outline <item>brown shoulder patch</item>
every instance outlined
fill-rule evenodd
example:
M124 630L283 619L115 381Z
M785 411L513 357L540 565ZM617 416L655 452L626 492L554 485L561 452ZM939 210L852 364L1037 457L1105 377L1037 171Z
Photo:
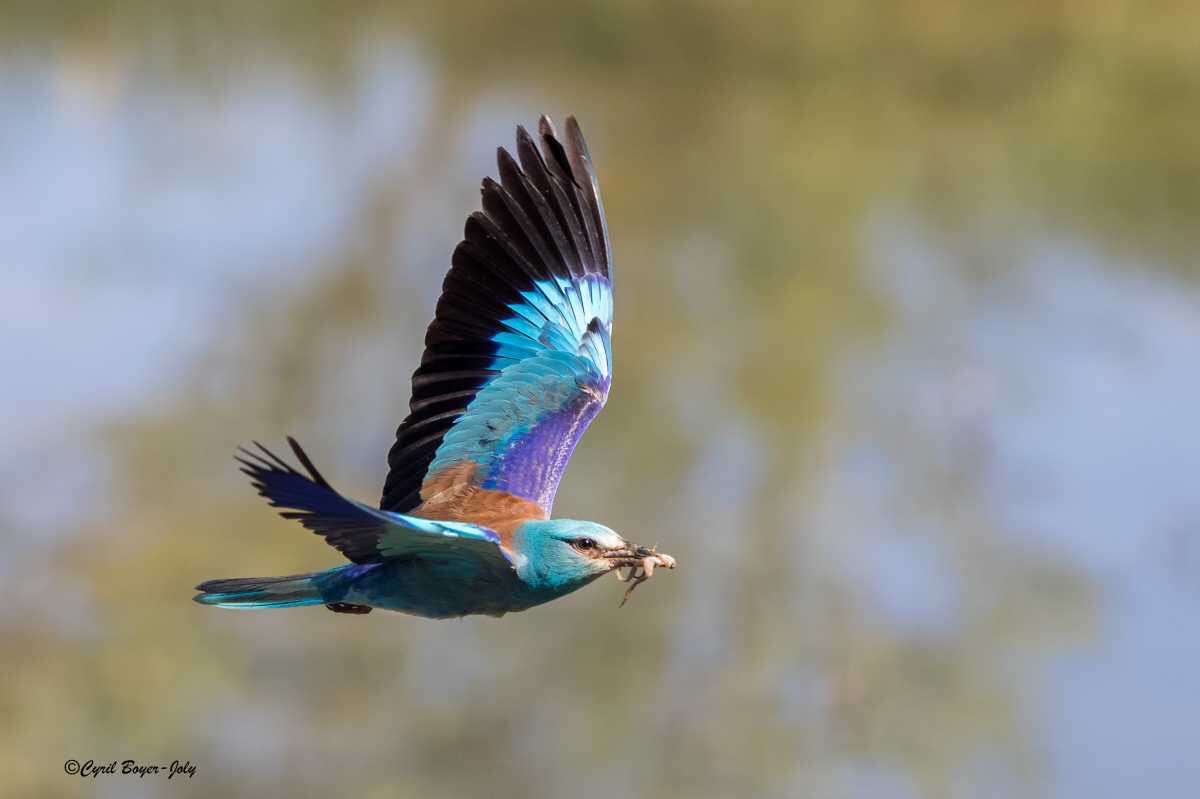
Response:
M474 487L477 464L473 461L467 460L428 475L420 490L422 505L450 503L460 494Z
M427 479L421 490L422 504L410 511L411 515L437 520L467 522L488 527L497 531L505 548L510 550L513 533L522 522L533 519L544 520L549 516L540 505L507 492L480 488L474 482L476 463L467 461L435 473Z

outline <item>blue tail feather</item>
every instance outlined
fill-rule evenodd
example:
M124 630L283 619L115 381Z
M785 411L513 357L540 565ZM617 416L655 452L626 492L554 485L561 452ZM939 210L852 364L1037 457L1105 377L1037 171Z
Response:
M203 604L227 608L277 608L324 604L326 600L317 579L327 572L318 572L307 574L273 577L218 579L205 582L196 587L201 593L194 597L194 601Z

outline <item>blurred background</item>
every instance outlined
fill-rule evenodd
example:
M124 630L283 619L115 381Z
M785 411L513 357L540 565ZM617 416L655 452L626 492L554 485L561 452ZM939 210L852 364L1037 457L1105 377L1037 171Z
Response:
M551 2L440 4L0 2L0 367L5 375L0 426L0 635L0 792L14 796L197 796L952 797L1185 795L1199 783L1200 439L1200 227L1200 11L1181 2L915 3ZM579 115L600 174L617 261L616 384L609 404L578 449L555 506L558 515L599 520L676 555L681 569L650 582L620 611L615 580L504 620L433 622L382 612L357 619L314 609L233 614L193 605L191 587L204 578L308 571L337 563L337 553L260 502L230 459L236 444L296 435L339 488L374 501L448 259L500 146L541 113ZM194 779L65 776L66 758L196 764Z

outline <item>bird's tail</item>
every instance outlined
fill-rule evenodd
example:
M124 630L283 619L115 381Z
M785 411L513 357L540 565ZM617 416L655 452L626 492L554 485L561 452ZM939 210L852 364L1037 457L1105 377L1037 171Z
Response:
M195 587L200 593L194 597L194 602L226 608L277 608L324 604L323 593L317 580L324 572L285 576L223 579L210 580Z

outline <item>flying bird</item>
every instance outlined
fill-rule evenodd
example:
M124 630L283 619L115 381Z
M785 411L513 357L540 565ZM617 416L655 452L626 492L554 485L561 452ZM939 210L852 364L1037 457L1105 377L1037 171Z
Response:
M240 449L236 459L263 498L338 549L349 562L321 572L286 576L210 580L198 586L195 602L229 608L270 608L322 605L337 613L366 614L376 607L435 619L521 611L565 595L614 570L630 584L624 599L658 567L675 568L671 556L631 543L610 528L595 522L550 518L556 490L575 445L606 402L612 378L612 258L604 212L590 156L576 120L568 116L563 140L543 115L536 138L518 127L516 157L498 149L499 182L487 177L482 184L482 210L470 214L425 338L425 351L412 379L410 413L400 425L388 457L389 470L378 508L343 496L327 482L295 439L287 438L303 472L256 442L257 450Z

